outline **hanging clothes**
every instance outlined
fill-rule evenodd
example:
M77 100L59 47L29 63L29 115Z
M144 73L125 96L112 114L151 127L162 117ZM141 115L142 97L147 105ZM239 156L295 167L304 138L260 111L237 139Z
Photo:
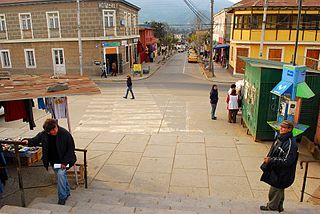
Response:
M26 111L26 116L23 120L24 122L28 122L29 124L30 130L33 130L36 125L34 121L33 113L33 109L31 108L35 105L34 104L32 99L26 99L28 100L24 100L25 107Z
M38 109L45 110L46 110L46 107L45 102L43 98L39 98L37 99L38 105Z
M6 101L1 104L4 108L5 116L5 122L9 122L21 119L26 118L27 115L25 105L23 100L18 100L14 101Z
M0 193L3 193L4 192L4 188L6 181L7 179L8 181L8 176L7 169L5 168L0 168ZM6 167L6 161L3 154L2 146L0 143L0 167Z
M57 119L67 118L67 102L66 97L55 97L53 98L46 98L45 101L48 112L49 112L52 114L52 118Z

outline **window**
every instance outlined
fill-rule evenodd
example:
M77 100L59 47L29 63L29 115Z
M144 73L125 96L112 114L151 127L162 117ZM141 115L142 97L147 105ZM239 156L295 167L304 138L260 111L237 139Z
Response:
M9 50L1 50L0 52L1 56L1 60L2 68L10 68L12 67L11 63L10 54Z
M279 29L289 29L290 27L290 15L286 14L288 15L277 15L277 19L276 28Z
M104 17L104 23L105 27L109 28L111 27L115 27L115 11L103 11Z
M6 31L6 28L5 15L0 15L0 32Z
M313 29L311 30L319 29L320 15L303 15L302 17L303 23L302 28L305 29Z
M127 12L124 12L124 20L125 24L124 22L125 30L125 35L128 35L128 16Z
M134 34L137 34L137 28L136 30L137 24L136 26L137 20L136 19L136 15L133 15L133 26Z
M27 69L28 68L36 68L35 52L34 49L26 49L24 50L25 56L25 60Z
M261 15L252 15L251 22L251 28L254 29L262 29L263 16Z
M133 34L132 33L132 24L131 15L132 14L128 13L128 24L127 24L129 35Z
M277 15L267 15L266 24L266 29L276 29L277 17Z
M59 24L59 13L57 12L48 12L47 15L47 20L48 28L51 29L59 29L60 25Z
M19 14L20 16L20 29L25 30L30 30L32 29L31 14L29 13L22 13L24 14Z
M125 56L126 62L129 62L129 46L126 46L125 52Z

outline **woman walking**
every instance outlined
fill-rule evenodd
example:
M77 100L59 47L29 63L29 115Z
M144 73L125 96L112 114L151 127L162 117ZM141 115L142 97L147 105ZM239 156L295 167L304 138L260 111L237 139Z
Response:
M218 90L217 85L213 85L210 93L210 101L212 109L211 112L211 118L212 120L216 120L218 118L215 115L215 113L219 97L218 99Z
M236 117L238 112L239 106L238 104L240 100L238 95L237 94L235 89L234 88L231 92L230 96L229 94L228 96L226 102L227 100L228 114L228 122L231 123L236 123Z

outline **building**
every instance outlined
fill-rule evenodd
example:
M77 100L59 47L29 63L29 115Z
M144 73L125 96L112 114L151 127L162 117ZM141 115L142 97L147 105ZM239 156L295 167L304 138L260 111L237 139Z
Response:
M230 42L230 35L231 27L230 29L231 24L232 14L229 13L228 14L226 9L223 9L214 15L214 22L213 37L213 41L217 44L229 44Z
M244 73L245 63L237 56L247 56L253 58L259 58L260 44L262 31L263 9L264 0L253 1L251 0L244 0L232 6L228 12L232 14L231 34L229 63L233 73ZM265 35L262 58L271 60L284 62L288 63L292 62L295 45L297 24L298 8L298 1L294 0L286 0L284 1L269 1L268 5L266 25ZM319 61L320 51L320 1L316 0L303 1L301 22L300 26L301 30L299 34L299 43L297 53L297 65L306 65L313 69L319 69L320 65Z
M152 61L156 55L157 49L157 38L155 37L154 30L150 25L146 24L140 24L139 26L139 30L141 46L139 48L140 59L140 63Z
M9 71L15 74L79 74L79 52L77 24L77 5L75 0L2 0L0 4L0 50L1 66L0 70L5 71ZM81 31L83 51L83 69L84 75L92 75L100 73L100 65L108 61L111 66L111 62L116 62L118 72L124 72L129 70L137 56L137 45L139 37L138 22L138 12L140 8L124 0L80 0L81 20Z
M220 62L223 67L227 67L228 62L226 61L229 57L230 32L231 30L230 25L231 27L231 20L232 16L229 12L228 14L226 9L223 9L214 15L214 20L213 39L213 43L215 44L214 48L214 52L213 54L215 63L216 62Z

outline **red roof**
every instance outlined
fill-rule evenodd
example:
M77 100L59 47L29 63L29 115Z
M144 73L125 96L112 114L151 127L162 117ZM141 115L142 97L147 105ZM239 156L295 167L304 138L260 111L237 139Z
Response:
M268 0L268 6L275 7L298 7L299 3L299 1L297 0ZM233 8L242 7L259 7L264 5L264 0L243 0L238 3L234 5L233 4ZM319 7L320 5L320 0L302 0L302 6L306 6L310 7L314 6Z

